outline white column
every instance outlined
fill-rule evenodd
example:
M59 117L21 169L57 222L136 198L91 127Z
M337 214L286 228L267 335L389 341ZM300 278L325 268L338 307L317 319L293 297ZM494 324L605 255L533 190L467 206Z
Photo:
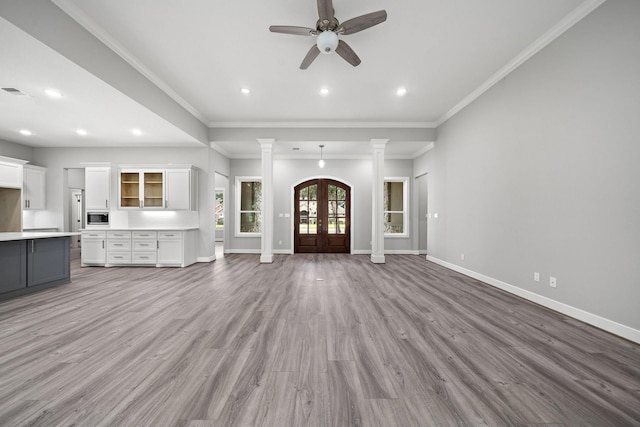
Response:
M260 263L271 263L273 260L273 201L274 197L273 182L273 145L276 139L257 139L261 146L262 156L261 155L262 163L262 225L261 252Z
M372 246L371 262L375 263L385 263L384 248L384 199L383 195L384 189L384 152L386 144L389 140L387 139L371 139L371 145L373 149L372 164Z

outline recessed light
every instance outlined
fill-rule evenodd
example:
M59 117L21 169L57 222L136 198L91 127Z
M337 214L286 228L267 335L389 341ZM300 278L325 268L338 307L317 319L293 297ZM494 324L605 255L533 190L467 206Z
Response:
M87 135L87 131L84 129L77 129L76 132L78 135L85 136Z
M133 135L137 136L141 136L142 135L142 131L141 130L136 128L137 129L132 129L132 131L131 131Z
M399 87L396 92L397 96L405 96L407 94L407 90L406 87Z
M19 132L23 135L27 136L31 136L32 134L33 133L29 130L25 129L21 129Z
M242 89L240 90L243 95L249 95L251 92L249 88L243 87L244 88L240 88Z
M323 96L327 96L329 93L329 89L326 87L322 87L319 92Z
M57 99L61 98L63 96L61 92L55 89L53 89L49 88L44 91L48 96L52 98Z

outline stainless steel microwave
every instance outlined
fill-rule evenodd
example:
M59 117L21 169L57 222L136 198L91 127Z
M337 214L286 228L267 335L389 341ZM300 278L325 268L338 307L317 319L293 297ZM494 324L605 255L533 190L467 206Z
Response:
M107 212L87 212L87 225L109 225L109 213Z

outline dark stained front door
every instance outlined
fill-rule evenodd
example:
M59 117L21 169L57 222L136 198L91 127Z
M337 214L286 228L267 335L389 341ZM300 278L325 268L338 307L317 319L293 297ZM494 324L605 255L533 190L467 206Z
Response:
M326 179L314 179L300 184L295 187L294 195L295 201L294 224L294 252L299 253L350 253L350 187L338 181Z

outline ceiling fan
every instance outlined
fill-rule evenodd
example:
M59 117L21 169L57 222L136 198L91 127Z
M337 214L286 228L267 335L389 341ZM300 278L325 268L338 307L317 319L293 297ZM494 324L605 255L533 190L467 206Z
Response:
M300 65L300 69L306 70L320 53L329 54L334 51L354 67L359 65L361 61L359 57L347 43L339 39L339 36L353 34L386 21L387 15L385 10L373 12L353 18L341 23L335 18L332 0L317 0L319 18L315 28L292 26L282 26L276 25L268 27L271 32L305 36L317 36L316 43L310 49Z

